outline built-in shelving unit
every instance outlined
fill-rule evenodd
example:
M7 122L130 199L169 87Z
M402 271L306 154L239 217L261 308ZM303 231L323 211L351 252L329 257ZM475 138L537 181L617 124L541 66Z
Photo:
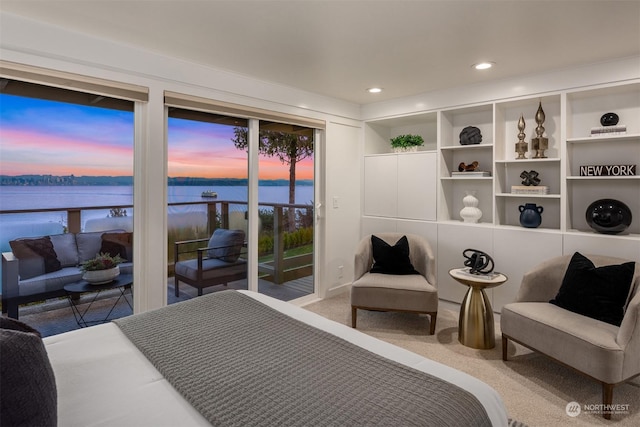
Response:
M491 102L400 117L373 120L365 123L364 227L369 231L390 229L423 232L430 236L437 251L438 285L441 298L460 302L463 292L447 275L448 269L461 265L463 249L473 247L494 254L497 269L515 280L491 291L495 310L512 300L516 294L522 274L535 264L551 257L579 250L588 253L602 253L635 259L640 258L640 80ZM602 198L618 199L628 205L635 216L627 232L615 235L596 233L586 223L586 209L592 202ZM404 133L419 133L429 142L422 152L397 155L390 154L389 138ZM586 165L636 165L636 174L632 176L580 176L580 167ZM591 129L601 126L600 117L607 112L615 112L626 127L626 134L591 137ZM543 207L542 224L537 228L523 228L519 221L519 207L529 202ZM466 191L474 191L483 215L477 224L464 223L460 216ZM545 115L543 136L549 140L544 158L535 158L530 141L537 136L536 113L540 105ZM541 185L549 188L545 194L521 194L511 187L523 185L521 173L536 171ZM468 125L480 128L482 143L475 145L460 145L459 134ZM479 170L490 172L490 176L454 176L460 163L468 164L479 161ZM525 121L524 140L530 145L525 159L517 159L518 121L521 115ZM390 185L389 192L396 192L397 197L375 200L373 211L368 204L389 182L384 171L394 176L404 176ZM428 216L412 213L412 205L435 209ZM431 154L419 161L405 162L412 156L425 155L424 150ZM408 187L399 181L411 181L412 176L421 183ZM435 168L432 175L425 174L422 168ZM404 199L404 214L397 203Z

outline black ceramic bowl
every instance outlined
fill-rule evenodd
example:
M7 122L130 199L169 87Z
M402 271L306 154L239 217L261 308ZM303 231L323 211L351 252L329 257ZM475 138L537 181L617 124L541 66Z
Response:
M586 211L586 220L589 226L600 233L607 234L617 234L622 232L630 226L632 219L632 214L630 208L622 202L614 199L600 199L590 204Z

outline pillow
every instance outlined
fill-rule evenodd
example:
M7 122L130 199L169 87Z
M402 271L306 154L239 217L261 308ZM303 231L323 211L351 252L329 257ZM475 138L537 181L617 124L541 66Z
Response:
M407 237L403 236L392 246L383 240L373 234L371 238L373 254L374 264L370 271L371 273L390 274L398 275L421 274L416 271L411 263L409 256L410 251Z
M234 262L238 259L245 240L245 233L241 230L236 230L216 229L213 234L208 243L208 248L210 248L207 252L208 257L212 258L216 258L226 262Z
M9 243L14 254L19 260L19 271L20 279L25 280L43 274L60 270L61 264L54 249L53 244L49 236L30 239L25 238L11 241Z
M635 262L629 262L617 265L607 265L596 268L592 261L576 251L572 257L566 272L561 286L556 297L548 302L570 311L615 325L620 327L624 314L624 309L629 293L635 269Z
M2 317L0 324L0 353L2 357L0 365L0 418L2 425L11 426L57 426L57 393L54 373L47 355L46 350L39 333L27 325L14 319Z
M49 236L62 267L72 267L78 265L78 251L75 234L71 233L65 233L63 234L54 234Z
M100 253L107 253L113 256L120 255L120 257L129 262L133 262L133 233L129 232L123 232L119 233L106 233L102 234L102 241L100 251Z

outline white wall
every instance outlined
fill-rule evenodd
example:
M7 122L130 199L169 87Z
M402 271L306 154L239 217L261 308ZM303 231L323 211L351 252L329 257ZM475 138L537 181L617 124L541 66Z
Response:
M343 264L348 271L357 239L360 217L359 207L361 142L359 127L360 106L292 88L261 81L144 51L137 48L87 36L9 14L0 12L0 59L8 61L100 78L141 85L149 88L149 102L140 109L145 120L135 129L140 143L135 146L134 200L137 216L134 224L137 239L134 257L144 265L164 266L167 258L166 239L166 150L163 93L167 90L327 121L324 146L327 175L319 174L326 186L324 193L331 197L335 196L345 202L338 210L328 212L323 222L329 240L324 247L321 256L327 256L327 261L318 266L319 277L325 277L324 264ZM139 312L159 307L166 303L166 268L136 269L135 275L136 291L135 311ZM324 295L330 287L352 281L350 276L346 271L340 279L326 273L328 279L319 281L319 294ZM329 205L326 200L318 200L324 207Z

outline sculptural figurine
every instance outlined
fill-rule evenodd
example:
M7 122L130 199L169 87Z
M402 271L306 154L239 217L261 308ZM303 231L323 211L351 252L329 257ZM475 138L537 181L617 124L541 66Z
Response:
M547 158L544 151L548 149L548 138L542 136L545 130L543 126L545 119L545 114L541 106L541 101L535 116L535 120L537 124L536 131L536 137L532 138L532 151L535 151L533 158Z
M525 127L525 123L522 113L518 121L518 131L519 129L518 138L519 141L515 144L515 150L518 155L516 159L526 159L525 153L528 151L528 144L524 141L525 135L524 131Z
M520 179L521 177L523 179L522 184L526 186L535 186L539 185L541 181L538 177L539 173L534 170L532 170L528 172L527 171L523 171L520 175Z
M459 136L460 144L463 145L470 145L479 144L482 140L482 135L480 129L476 127L472 126L466 126L461 132Z
M494 268L494 264L493 260L489 255L484 252L478 250L472 249L465 249L463 252L463 256L466 258L464 262L465 266L470 268L469 272L472 274L480 274L487 275L491 273Z
M467 165L463 162L460 163L458 167L458 171L460 172L467 171L474 171L478 168L479 164L479 162L474 160L471 164Z

